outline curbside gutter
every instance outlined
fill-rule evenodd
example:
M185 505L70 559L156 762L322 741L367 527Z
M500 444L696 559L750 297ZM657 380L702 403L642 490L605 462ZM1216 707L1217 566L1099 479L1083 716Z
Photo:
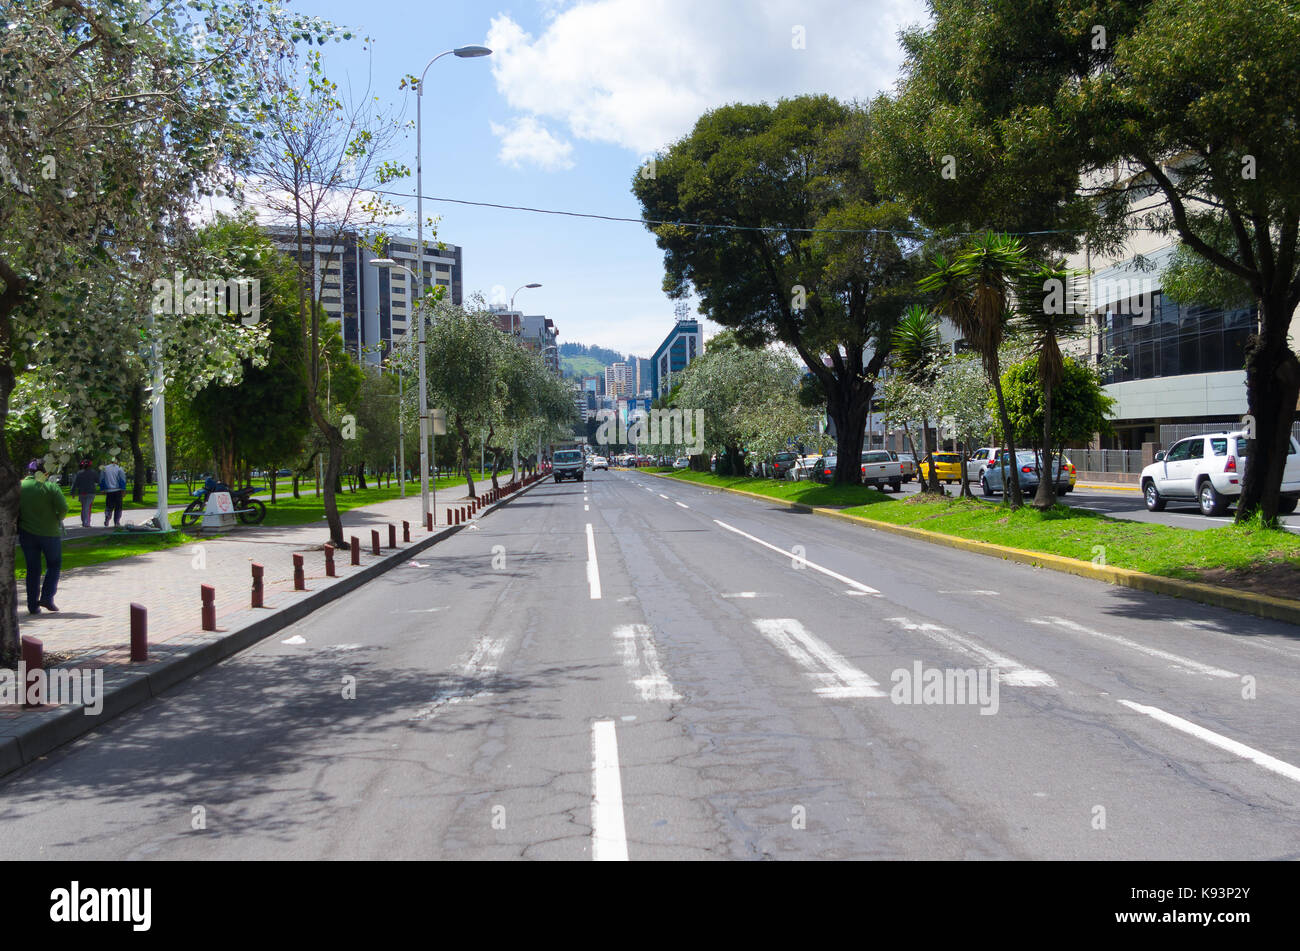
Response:
M688 483L782 505L795 510L855 523L874 529L930 543L1075 575L1148 592L1183 598L1264 618L1300 625L1300 601L1159 576L1130 569L1098 565L1063 556L1021 549L884 522L830 508L809 505L738 489L698 483ZM649 473L661 478L672 478L663 474Z
M164 654L163 658L139 665L104 670L103 708L98 715L86 715L83 706L68 705L24 712L20 716L0 722L0 777L38 759L56 748L100 727L135 706L157 696L185 680L272 635L471 525L471 521L443 528L427 537L379 558L333 584L295 598L296 592L284 592L290 602L271 611L250 608L222 617L226 631L198 633L182 640L165 642L150 647L150 654ZM479 517L502 507L545 480L538 478L479 510Z

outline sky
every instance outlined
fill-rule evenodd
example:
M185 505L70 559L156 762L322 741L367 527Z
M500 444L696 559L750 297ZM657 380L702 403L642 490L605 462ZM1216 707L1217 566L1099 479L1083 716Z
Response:
M398 85L443 50L474 44L492 47L493 55L472 60L446 56L428 69L423 122L425 216L440 216L437 238L463 247L465 290L504 304L518 286L536 281L544 286L518 292L515 308L554 319L561 343L578 341L648 358L674 325L674 304L662 291L662 255L645 226L429 201L433 197L638 218L641 211L630 190L631 180L648 156L689 132L702 112L727 103L767 101L808 93L828 93L844 100L866 100L894 86L902 58L897 32L927 19L920 0L369 0L291 0L294 8L351 28L370 42L330 43L323 50L327 73L347 91L373 94L414 121L415 96ZM409 164L413 175L388 187L415 195L415 134L398 143L393 159ZM404 201L410 215L393 230L413 234L416 218L414 197Z

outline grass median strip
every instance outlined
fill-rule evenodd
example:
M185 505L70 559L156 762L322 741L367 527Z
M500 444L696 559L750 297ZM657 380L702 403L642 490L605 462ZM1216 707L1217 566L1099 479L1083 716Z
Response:
M1300 592L1300 536L1281 530L1269 530L1257 525L1233 525L1203 530L1116 519L1095 512L1058 505L1045 513L1028 506L1013 512L1003 505L955 498L940 499L917 495L899 498L864 487L840 487L764 479L725 477L695 472L674 474L672 478L725 488L733 488L803 504L838 508L847 514L936 533L1178 579L1210 583L1294 600Z

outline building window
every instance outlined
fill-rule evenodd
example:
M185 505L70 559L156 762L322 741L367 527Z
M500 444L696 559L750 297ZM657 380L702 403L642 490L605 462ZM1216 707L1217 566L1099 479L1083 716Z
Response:
M1124 366L1110 371L1104 382L1108 383L1244 369L1246 342L1255 329L1257 319L1255 306L1224 310L1213 307L1180 304L1157 292L1153 297L1150 315L1106 313L1102 344L1105 353L1124 358Z

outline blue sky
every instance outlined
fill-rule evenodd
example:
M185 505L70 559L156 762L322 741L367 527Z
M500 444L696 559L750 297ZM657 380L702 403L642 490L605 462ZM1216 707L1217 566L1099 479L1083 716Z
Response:
M374 42L330 44L323 48L327 70L335 81L360 93L369 81L373 93L414 119L414 95L398 89L401 79L447 48L471 44L490 45L495 54L479 59L443 58L428 71L424 108L424 195L633 217L640 214L629 184L643 158L689 131L699 113L727 102L769 100L810 92L826 92L843 99L866 99L895 83L901 55L896 39L899 28L925 20L921 0L575 0L444 0L435 3L410 0L294 0L293 7L353 28ZM544 287L518 293L517 308L554 318L563 342L577 341L648 356L673 325L673 303L662 293L662 256L642 226L425 201L425 214L441 215L438 237L464 247L465 290L507 296L523 283L540 282ZM414 194L415 141L413 131L395 157L411 166L412 177L392 187ZM415 204L411 198L408 227L414 232Z

